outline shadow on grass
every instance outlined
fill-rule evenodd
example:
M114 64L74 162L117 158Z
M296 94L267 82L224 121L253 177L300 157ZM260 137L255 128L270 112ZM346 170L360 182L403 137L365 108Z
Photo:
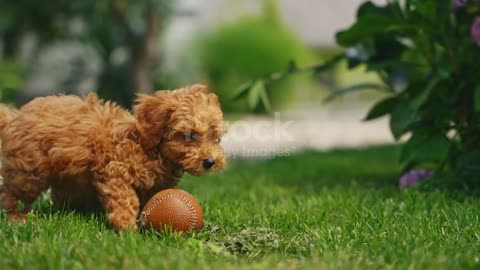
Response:
M416 188L420 191L425 193L438 191L442 192L446 194L451 198L461 201L466 198L473 197L480 197L480 181L475 178L461 178L454 175L445 174L443 175L439 175L428 181L425 181L419 184Z
M401 147L397 145L388 145L354 149L333 150L326 152L319 152L311 151L295 154L285 157L280 157L268 160L245 160L233 161L232 167L223 174L222 178L240 177L245 181L262 181L269 185L277 185L302 192L316 192L325 188L344 187L354 187L359 189L372 190L387 189L394 190L398 189L398 180L402 173L402 165L399 161ZM422 192L428 192L439 191L447 193L450 198L461 198L480 195L480 181L453 176L440 175L429 181L422 183L414 188Z
M106 225L107 223L106 217L104 211L100 209L82 210L76 209L67 205L56 205L51 202L49 195L49 191L41 196L32 206L32 210L38 217L47 218L51 216L56 216L65 217L73 215L88 220L93 218L101 223Z
M262 178L267 179L268 184L294 187L298 190L316 190L330 187L341 186L349 186L355 183L359 187L370 189L375 188L396 187L401 167L398 162L399 150L399 146L382 146L363 149L349 150L335 150L327 152L316 152L312 151L300 153L285 157L274 158L270 160L254 161L233 161L233 166L225 173L224 177L230 177L230 175L239 175L246 179L257 179Z

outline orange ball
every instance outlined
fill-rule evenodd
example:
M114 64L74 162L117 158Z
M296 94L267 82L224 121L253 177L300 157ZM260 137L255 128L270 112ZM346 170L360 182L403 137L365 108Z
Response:
M177 232L184 232L201 229L203 222L203 212L199 203L192 195L185 191L178 189L166 189L155 194L147 203L143 209L140 216L140 222L146 228L152 228L158 231L163 231L170 227Z

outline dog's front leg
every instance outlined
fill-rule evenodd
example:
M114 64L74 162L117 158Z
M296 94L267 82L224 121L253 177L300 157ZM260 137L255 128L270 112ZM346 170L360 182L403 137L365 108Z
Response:
M117 231L121 231L130 229L135 230L137 229L136 220L139 210L140 204L135 190L131 184L132 179L125 166L120 162L110 162L106 169L106 170L100 179L94 183L107 215L108 223Z

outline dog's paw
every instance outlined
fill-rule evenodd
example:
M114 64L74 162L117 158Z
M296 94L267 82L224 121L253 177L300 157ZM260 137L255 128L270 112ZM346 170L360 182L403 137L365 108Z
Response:
M138 229L138 225L135 223L132 224L128 222L114 222L116 223L111 223L111 227L116 231L118 232L127 231L137 231Z
M21 212L10 212L12 213L7 213L8 219L13 223L25 223L27 219L27 213Z

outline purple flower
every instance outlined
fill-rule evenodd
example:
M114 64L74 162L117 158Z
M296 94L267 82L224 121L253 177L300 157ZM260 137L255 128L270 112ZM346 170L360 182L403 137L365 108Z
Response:
M428 180L433 175L432 171L425 169L419 169L417 170L411 170L402 175L399 181L399 187L402 188L415 185L415 184L421 180Z
M422 178L430 178L432 175L433 174L432 171L425 169L420 169L416 171L418 176Z
M455 9L461 8L462 7L468 3L468 0L454 0L452 4L452 8Z
M480 46L480 17L476 17L471 27L471 36L474 42L479 46Z

